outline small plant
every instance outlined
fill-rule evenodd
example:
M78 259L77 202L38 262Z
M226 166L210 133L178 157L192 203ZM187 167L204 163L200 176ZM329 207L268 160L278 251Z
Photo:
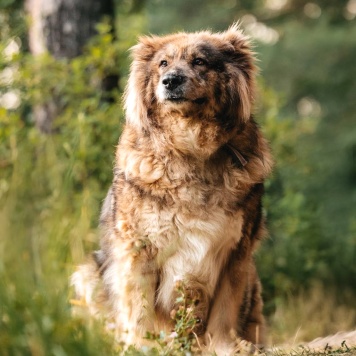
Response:
M175 303L175 307L171 312L172 326L174 322L174 328L171 334L167 335L162 331L158 335L147 333L146 339L158 343L160 350L156 349L151 349L149 354L155 354L156 351L159 355L196 355L201 353L201 347L199 343L198 338L194 330L197 328L200 321L195 314L195 308L197 303L197 299L189 293L184 281L178 279L175 286L177 295ZM143 351L147 351L144 348Z
M178 280L176 283L176 289L177 293L176 304L177 308L171 311L171 317L175 324L174 331L171 335L174 339L174 343L180 351L192 352L196 353L200 348L197 335L195 334L194 330L201 321L195 316L195 307L197 303L197 299L193 296L193 297L187 292L187 288L182 280Z

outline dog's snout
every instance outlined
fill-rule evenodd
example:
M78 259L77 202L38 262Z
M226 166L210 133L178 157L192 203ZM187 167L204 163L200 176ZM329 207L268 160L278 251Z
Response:
M163 77L162 82L166 89L171 90L173 90L180 86L180 85L184 83L185 79L185 77L181 75L170 73L168 73Z

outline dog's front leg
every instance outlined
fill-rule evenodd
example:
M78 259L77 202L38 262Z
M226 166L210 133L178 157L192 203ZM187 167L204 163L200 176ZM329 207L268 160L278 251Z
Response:
M239 280L239 289L232 285L229 274L224 275L220 282L219 290L211 307L211 311L207 330L206 341L207 345L211 351L215 351L219 355L233 355L236 344L238 319L239 315L239 309L242 303L243 297L243 289L246 282L246 277L245 273L242 273Z
M219 355L232 355L236 351L236 347L239 346L237 342L243 339L254 344L259 344L263 343L264 331L264 319L262 315L262 300L260 294L260 284L256 272L253 260L245 257L240 259L236 257L232 253L232 260L229 261L227 268L220 281L219 288L211 310L207 332L207 337L211 348Z
M111 255L110 262L104 273L104 282L108 291L109 301L111 303L120 338L128 344L134 344L138 346L144 343L144 338L147 332L154 332L155 309L154 311L155 290L157 283L157 271L151 248L141 241L129 242L121 243Z

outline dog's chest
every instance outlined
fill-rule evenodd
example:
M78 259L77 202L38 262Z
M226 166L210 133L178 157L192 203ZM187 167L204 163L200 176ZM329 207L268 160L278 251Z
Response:
M158 252L156 256L157 267L161 270L160 295L163 303L168 309L172 299L171 297L176 279L192 280L205 286L210 294L214 291L219 272L229 253L241 237L242 216L238 211L232 213L225 208L226 203L223 199L233 199L233 197L226 198L223 192L216 191L212 198L207 200L203 187L185 187L175 192L176 199L170 204L166 206L148 197L142 202L138 227L138 234L145 237L152 244L156 247Z
M237 210L233 212L226 206L231 206L234 197L223 191L221 187L215 191L211 188L204 186L195 185L180 187L173 192L167 192L167 199L156 199L150 196L145 196L138 208L137 233L158 247L159 250L164 249L169 244L168 248L172 250L191 247L192 250L196 250L195 256L195 260L200 261L205 253L212 247L216 247L222 244L226 244L231 238L236 242L239 238L239 234L237 230L231 231L230 227L235 225L235 222L239 220Z
M130 239L144 240L146 245L152 245L154 264L160 272L158 300L167 311L171 307L174 296L175 279L183 279L205 287L208 294L213 295L220 272L232 249L240 241L243 222L243 217L237 202L242 199L238 173L218 164L199 166L189 165L189 162L181 162L173 161L164 163L153 156L148 156L144 159L134 152L127 155L120 155L120 169L123 173L118 204L119 209L116 222L116 228Z

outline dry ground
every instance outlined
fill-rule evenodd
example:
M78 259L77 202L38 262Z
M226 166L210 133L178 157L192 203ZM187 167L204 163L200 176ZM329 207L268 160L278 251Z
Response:
M310 342L297 345L284 345L273 347L266 351L266 355L276 356L291 355L315 355L313 356L322 355L337 355L341 356L352 355L356 355L356 330L346 332L339 332L336 334L325 337L320 337L315 339Z

